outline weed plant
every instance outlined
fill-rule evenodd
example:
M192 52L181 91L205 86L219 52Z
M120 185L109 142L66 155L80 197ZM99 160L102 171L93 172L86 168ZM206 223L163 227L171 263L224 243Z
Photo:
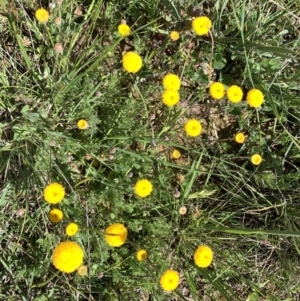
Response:
M1 169L0 184L0 299L8 301L103 300L107 301L150 300L294 301L299 299L300 175L299 45L300 2L290 0L226 0L222 1L170 0L95 1L55 0L50 1L0 0L0 165ZM79 268L71 273L62 273L53 265L55 248L64 241L76 242L84 252L82 265L80 249L76 249ZM195 263L193 254L201 244L213 251L213 261L199 268ZM62 184L62 202L47 203L44 190L50 183ZM194 18L206 16L211 24L207 34L196 35ZM246 95L254 88L262 92L264 102L257 107L249 106ZM164 91L163 78L168 74L178 75L181 88ZM123 55L132 51L140 56L142 64L130 62L130 73L122 62ZM121 223L128 231L121 237L107 232L108 226ZM231 102L227 98L239 96L225 92L233 85L240 87L243 95L242 101ZM63 264L69 266L73 261L74 251ZM221 90L211 91L214 83L220 83ZM218 101L215 93L223 93Z

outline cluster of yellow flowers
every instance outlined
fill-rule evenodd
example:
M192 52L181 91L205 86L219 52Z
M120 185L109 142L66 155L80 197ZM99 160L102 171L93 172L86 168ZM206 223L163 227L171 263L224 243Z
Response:
M196 265L200 268L205 268L211 265L213 258L213 252L209 246L205 245L200 245L196 250L194 253L194 261ZM176 270L168 269L161 275L160 280L160 284L163 289L168 292L174 291L178 286L180 282L180 276L178 272Z
M257 154L255 154L251 156L250 160L253 165L258 165L262 162L262 158L261 155ZM244 134L240 132L236 134L234 138L237 143L242 144L245 142L246 138Z
M83 259L83 252L80 246L74 242L67 241L59 244L55 249L53 255L52 261L54 266L59 270L66 273L70 273L74 271L79 268L82 263ZM60 184L55 182L48 185L44 188L43 194L45 201L50 204L55 205L59 203L64 199L65 195L65 191L64 187ZM52 223L58 223L62 220L64 215L62 210L58 208L54 208L50 210L48 215L49 219ZM70 222L65 228L65 234L70 237L76 235L79 229L78 223Z
M228 100L233 103L238 103L242 101L244 94L242 88L236 85L233 85L227 88L227 91L223 84L219 82L215 82L210 85L209 89L209 93L212 98L218 100L222 99L226 95ZM262 92L258 89L252 88L254 89L249 90L246 97L247 102L249 106L255 108L259 108L263 104L264 100L264 96ZM258 154L251 155L250 161L255 165L259 165L262 161L262 157ZM244 134L240 132L235 135L234 139L237 143L242 144L244 143L246 138Z
M233 103L238 103L242 101L243 97L243 92L242 88L236 85L229 86L227 90L226 90L225 86L221 83L219 82L215 82L210 85L209 90L210 96L215 99L218 100L222 99L225 95L226 94L229 101ZM258 89L251 89L247 94L246 99L250 107L257 108L261 106L264 101L264 96L262 92Z
M166 75L163 79L163 84L164 90L162 94L162 101L166 106L171 107L175 106L179 102L180 98L179 90L181 85L181 79L175 74L171 73ZM135 52L131 51L124 54L122 59L123 67L127 72L132 73L137 73L141 69L142 65L142 60L139 54ZM199 35L204 35L208 34L212 26L211 20L205 16L201 16L203 17L198 17L192 20L192 28L195 33ZM186 122L184 127L187 135L194 138L200 135L202 130L201 122L195 119L191 119ZM121 36L127 36L130 32L129 26L123 23L118 26L118 31ZM171 40L176 41L179 37L179 33L176 31L171 31L170 36ZM178 159L180 156L180 154L177 150L174 154L173 158Z
M142 65L142 60L139 54L131 51L124 54L122 59L123 67L127 72L132 73L137 73L141 69ZM209 18L205 16L201 16L196 18L192 20L192 28L194 32L198 35L204 35L208 34L212 26L212 22ZM130 27L123 21L118 27L118 31L121 36L124 37L128 36L131 32ZM171 101L166 103L167 106L169 102L172 107L179 101L179 97L176 92L172 94L176 94L176 96L165 96ZM170 40L174 41L178 40L180 36L178 31L173 30L170 34ZM179 90L179 88L176 90L172 90L175 92ZM179 82L179 86L180 88L180 80ZM174 97L172 101L170 99ZM178 79L177 82L178 85ZM172 103L175 102L175 104ZM177 102L176 101L177 98Z
M84 252L82 248L78 243L71 241L63 241L56 246L53 252L52 262L57 270L67 273L71 273L77 270L80 275L85 275L87 271L86 266L83 266ZM164 89L162 96L162 102L169 107L173 107L179 102L180 98L179 92L181 85L181 80L176 74L170 73L165 75L162 81ZM243 91L238 85L233 85L226 90L225 86L219 82L215 82L209 86L209 92L212 98L219 100L223 98L226 94L229 101L235 103L240 102L243 98ZM112 247L119 247L125 244L129 232L123 223L114 223L106 228L104 232L104 238L107 244ZM44 200L53 205L60 203L65 198L65 189L60 183L51 183L44 188ZM193 256L195 265L201 268L205 268L211 265L213 258L213 252L209 246L205 245L199 245ZM125 52L122 58L123 68L129 73L137 73L142 67L143 63L140 55L133 51ZM159 282L162 288L166 291L172 291L176 289L180 282L180 275L176 270L168 269L160 277ZM192 29L198 35L207 35L210 31L212 24L211 20L205 16L192 19ZM153 190L153 184L147 179L139 179L134 186L134 193L141 198L145 198L151 194ZM261 106L265 98L259 89L253 89L248 92L246 99L248 103L251 107L257 108ZM196 119L189 119L184 126L185 131L187 135L194 138L200 135L202 130L202 124ZM63 211L58 208L52 208L49 213L49 220L54 223L59 223L64 217ZM47 10L41 8L36 11L35 16L38 21L45 24L49 18L49 14ZM70 237L75 236L78 232L79 228L78 224L71 222L65 227L65 234ZM131 29L125 22L118 26L118 33L123 37L127 37L131 33ZM135 255L137 260L141 262L148 258L148 252L144 249L139 249ZM259 165L263 160L259 154L254 154L251 158L251 162L255 165ZM77 122L78 129L83 130L88 128L88 124L86 120L82 119ZM244 143L246 136L242 133L237 133L234 140L238 143ZM179 39L179 33L173 30L170 35L171 40L175 41ZM173 150L172 157L177 160L181 155L178 150Z
M52 261L54 266L59 270L66 273L73 273L76 269L81 276L85 274L86 267L82 266L83 260L83 251L79 244L70 241L66 241L60 243L53 251ZM128 231L124 224L119 223L115 223L106 228L104 237L107 244L112 247L120 247L126 242ZM60 183L51 183L45 187L43 193L45 201L51 204L58 204L65 198L65 189ZM136 182L134 189L135 194L142 198L146 197L151 194L153 187L151 182L146 179L142 179ZM57 208L52 208L49 213L49 220L54 223L60 222L63 218L63 211ZM78 224L71 222L66 226L65 231L66 235L71 237L78 233L79 228ZM137 251L136 255L137 261L142 261L146 259L148 255L146 250L142 249Z
M53 252L52 258L52 262L56 269L65 273L71 273L77 270L80 275L85 275L87 272L87 267L83 265L84 253L82 248L78 243L71 241L63 241L56 246ZM105 229L104 237L107 244L112 247L120 247L127 241L128 231L124 224L120 223L114 223ZM65 189L60 183L51 183L44 188L44 199L51 204L56 204L61 202L65 195ZM197 266L201 268L209 267L213 259L213 253L210 247L201 244L194 253L194 261ZM169 269L162 274L159 281L162 288L166 291L173 291L178 287L180 280L179 274L177 271ZM152 183L146 179L141 179L136 182L134 189L135 194L142 198L149 196L153 189ZM49 213L49 220L56 223L62 220L63 216L63 212L59 208L54 208ZM66 233L69 237L75 235L78 231L79 226L75 223L69 223L66 228ZM148 253L146 249L141 249L136 252L136 259L141 262L148 258Z
M179 90L181 85L181 81L179 77L176 75L171 73L166 75L165 75L163 79L163 86L165 90L163 91L162 96L162 101L166 106L171 107L175 106L178 102L179 102L180 98Z

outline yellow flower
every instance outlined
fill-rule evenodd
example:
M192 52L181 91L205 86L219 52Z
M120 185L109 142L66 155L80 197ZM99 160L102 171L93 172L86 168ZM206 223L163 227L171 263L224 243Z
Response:
M153 185L152 184L149 180L145 179L141 179L140 181L139 179L135 185L134 190L135 194L142 198L146 197L150 195L153 189Z
M66 226L65 231L66 235L71 236L73 236L78 232L79 228L78 224L77 224L73 222L70 223Z
M166 106L171 107L175 106L179 101L180 99L180 95L178 91L169 90L165 90L162 95L162 101Z
M172 154L172 158L174 159L178 159L182 156L181 155L180 151L175 149L176 150L173 150Z
M82 264L83 262L84 253L80 245L75 242L70 241L66 241L59 244L58 244L53 253L52 261L55 268L63 272L67 273L71 273L78 269Z
M246 138L244 134L242 133L238 133L234 136L236 137L234 138L236 142L241 144L244 143L244 142Z
M257 108L261 106L264 100L264 98L263 94L260 90L256 89L251 89L247 94L247 101L250 107L252 107Z
M84 265L80 266L77 270L77 273L81 276L85 276L86 275L88 270L86 265Z
M211 263L213 259L213 253L210 247L205 245L200 245L197 249L194 254L194 261L197 266L201 268L205 268L209 266Z
M172 31L170 34L170 36L171 40L176 41L178 40L180 36L179 34L180 33L176 31Z
M82 119L80 119L77 123L77 125L78 129L83 130L88 128L88 124L86 120Z
M187 213L187 207L185 206L181 206L178 211L179 211L179 214L184 215Z
M209 31L212 25L212 24L211 20L208 17L204 16L200 16L202 17L198 17L192 20L192 27L196 34L200 35L204 35L208 34Z
M258 165L262 162L262 158L259 154L255 154L251 156L251 160L252 164L257 165Z
M143 261L147 259L148 255L146 250L142 249L140 250L138 250L136 254L136 257L138 261Z
M128 36L129 35L131 31L129 26L126 24L120 24L118 27L118 31L120 35L124 37L124 36Z
M185 130L187 135L192 137L196 137L200 135L202 128L201 123L197 120L195 119L191 119L187 121L185 125Z
M63 212L59 209L55 208L51 210L50 210L49 214L48 217L49 215L49 220L53 223L58 223L62 220L63 216Z
M105 231L105 239L108 245L114 247L118 247L124 244L127 238L127 236L128 232L126 227L122 224L118 223L117 223L110 225Z
M37 9L35 13L35 16L37 20L38 21L42 23L46 23L48 21L49 17L49 13L46 9L42 8L38 9Z
M179 273L178 272L174 270L169 269L165 271L160 278L160 284L162 288L166 291L170 292L174 290L178 287L180 279Z
M45 187L43 193L45 201L46 201L51 204L55 204L60 203L63 199L65 195L65 190L63 186L61 184L57 183L51 183Z
M123 61L123 67L127 72L132 73L136 73L141 69L142 65L142 60L140 56L136 53L131 51L126 53L123 56L122 63Z
M233 85L229 87L227 91L227 96L228 100L234 103L237 103L241 101L243 97L243 93L242 89L238 86L237 85Z
M225 93L225 88L223 84L219 82L215 82L211 84L209 88L209 92L212 98L219 100L224 97Z
M165 90L169 90L178 91L179 90L181 85L181 81L179 77L177 75L173 74L170 73L170 74L165 75L163 79L163 85L165 89Z

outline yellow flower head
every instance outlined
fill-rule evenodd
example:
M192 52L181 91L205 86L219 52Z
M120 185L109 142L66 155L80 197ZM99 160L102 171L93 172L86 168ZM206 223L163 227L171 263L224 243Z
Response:
M65 195L65 190L63 186L61 184L57 183L51 183L44 188L44 192L43 193L45 201L46 201L51 204L55 204L60 203L63 199Z
M162 288L166 291L170 292L174 290L178 287L180 281L180 277L178 272L174 270L169 269L165 271L160 278L160 284Z
M173 31L170 33L170 37L172 41L177 41L179 38L180 37L179 32L175 31Z
M201 268L205 268L209 266L211 263L213 259L213 253L210 247L205 245L200 245L197 249L194 254L194 261L197 266Z
M46 9L42 8L38 9L37 9L35 13L35 16L37 20L38 21L42 23L46 23L48 21L49 17L49 13Z
M180 151L175 149L176 150L173 150L172 154L172 158L174 159L178 159L182 156L181 155Z
M163 79L163 85L165 90L170 90L177 91L179 90L181 85L181 81L179 77L177 75L173 74L170 73L170 74L165 75Z
M169 90L165 90L162 95L162 101L166 106L171 107L175 106L179 101L180 99L180 95L178 91Z
M181 206L178 211L179 211L179 214L184 215L187 213L187 207L185 206Z
M138 261L143 261L147 259L148 255L147 251L143 249L139 250L138 250L136 254L136 257Z
M257 108L261 106L264 101L264 96L262 92L260 90L256 89L251 89L247 94L247 101L250 107Z
M118 247L124 244L127 238L127 236L128 232L126 227L122 224L118 223L117 223L110 225L105 231L105 239L108 245L114 247Z
M141 69L142 65L142 60L140 56L136 53L131 51L126 53L123 56L122 63L123 61L123 67L127 72L132 73L136 73Z
M225 88L223 84L219 82L215 82L211 84L209 88L209 92L212 98L219 100L224 97L225 93Z
M234 138L237 143L243 144L246 138L244 134L242 133L237 133Z
M257 165L258 165L262 162L262 158L259 154L255 154L251 156L251 160L252 164Z
M120 35L124 37L129 35L131 31L129 26L126 24L120 24L118 27L118 31Z
M53 264L55 268L65 273L71 273L78 269L82 264L83 262L84 253L80 245L75 242L69 241L64 241L66 242L61 242L54 250L52 260Z
M149 180L145 179L141 179L140 181L139 179L135 185L134 190L135 194L142 198L146 197L150 195L153 189L153 185L152 184Z
M242 89L238 86L237 85L233 85L229 87L227 91L227 97L230 102L237 103L241 101L243 97L243 93Z
M86 120L82 119L80 119L77 123L77 125L78 129L83 130L88 128L88 124Z
M196 34L200 35L204 35L208 34L211 27L212 27L212 23L210 19L209 18L205 16L200 16L202 17L198 17L192 20L192 27Z
M77 271L77 273L81 276L85 276L86 275L88 270L86 265L83 265L79 267Z
M77 224L73 222L70 223L66 226L65 231L66 235L70 236L74 236L78 232L79 228L78 224Z
M49 214L48 217L49 215L49 220L53 223L58 223L62 220L63 216L63 212L59 209L55 208L51 210L50 210Z
M187 135L192 137L196 137L200 135L202 128L201 123L197 120L195 119L191 119L187 121L185 125L185 130Z

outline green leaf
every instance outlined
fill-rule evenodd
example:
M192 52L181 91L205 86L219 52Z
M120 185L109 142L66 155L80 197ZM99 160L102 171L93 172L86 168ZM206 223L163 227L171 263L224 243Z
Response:
M6 205L9 200L10 195L9 191L10 193L11 186L9 182L3 190L2 190L0 198L0 206L2 206L2 207Z

